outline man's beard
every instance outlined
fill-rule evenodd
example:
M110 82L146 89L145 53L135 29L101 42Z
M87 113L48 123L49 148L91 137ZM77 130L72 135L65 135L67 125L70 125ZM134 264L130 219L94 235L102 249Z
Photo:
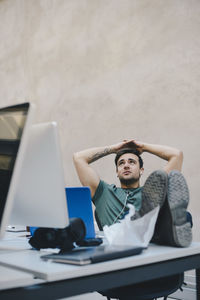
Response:
M121 184L126 185L124 186L129 186L135 183L139 182L140 176L136 178L133 177L128 179L123 178L119 178Z

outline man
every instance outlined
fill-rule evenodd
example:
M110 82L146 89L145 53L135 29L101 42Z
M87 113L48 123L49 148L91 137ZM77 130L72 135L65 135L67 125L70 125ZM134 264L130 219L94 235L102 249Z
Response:
M180 173L183 160L183 153L175 148L159 145L150 144L141 142L132 139L126 140L120 143L105 147L100 147L88 149L74 154L74 163L80 180L83 186L89 186L91 191L92 198L101 227L105 225L112 225L125 215L128 209L127 204L132 203L135 207L137 212L135 218L141 217L157 206L161 207L156 226L153 241L157 243L182 247L186 247L191 243L192 237L190 222L187 222L187 214L186 210L189 200L189 194L186 182L182 174ZM114 185L110 185L101 180L95 170L91 167L91 163L101 158L111 154L116 154L115 161L117 175L120 181L121 187L119 188ZM152 173L147 179L143 187L140 187L140 178L144 171L142 158L140 156L144 151L157 156L167 161L167 163L163 170L159 170Z

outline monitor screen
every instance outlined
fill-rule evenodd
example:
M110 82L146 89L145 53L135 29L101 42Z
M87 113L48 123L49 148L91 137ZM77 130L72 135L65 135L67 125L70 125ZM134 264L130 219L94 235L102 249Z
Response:
M13 198L17 185L18 176L20 171L21 163L23 154L25 150L26 145L26 141L25 136L26 136L32 113L31 112L33 108L30 103L24 103L16 105L3 108L0 109L0 237L4 234L13 202Z
M19 178L18 185L15 196L9 224L14 225L34 226L43 227L54 227L63 228L68 225L68 214L65 191L63 164L61 157L59 138L57 126L56 122L50 122L32 125L29 130L28 139L27 137L28 143L25 154L23 158L22 167Z

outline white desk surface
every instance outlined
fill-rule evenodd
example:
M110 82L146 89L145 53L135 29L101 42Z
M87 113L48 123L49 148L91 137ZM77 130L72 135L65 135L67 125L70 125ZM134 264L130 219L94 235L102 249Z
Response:
M5 253L0 254L0 263L1 265L14 267L31 273L40 278L49 281L61 280L68 279L101 273L124 269L136 266L159 262L183 257L198 254L200 253L200 243L192 243L191 247L185 248L181 248L162 246L151 244L147 250L144 250L142 254L134 256L93 264L85 266L77 266L66 264L55 263L48 261L44 261L39 257L42 255L47 254L47 252L32 250L16 251L11 253L3 254Z
M2 253L2 250L8 250L6 251L12 250L10 251L17 250L21 250L30 249L32 248L30 244L28 242L28 238L26 238L27 232L6 232L5 236L0 240L0 253Z
M8 267L0 266L0 275L1 273L0 280L0 290L5 289L7 289L15 287L22 287L38 283L40 283L45 282L42 280L34 279L34 275L18 270L13 269Z

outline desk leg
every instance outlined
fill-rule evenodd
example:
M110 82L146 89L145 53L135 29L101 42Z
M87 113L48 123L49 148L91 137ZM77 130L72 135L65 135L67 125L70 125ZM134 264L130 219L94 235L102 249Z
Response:
M200 300L200 269L196 269L196 299L199 300Z

